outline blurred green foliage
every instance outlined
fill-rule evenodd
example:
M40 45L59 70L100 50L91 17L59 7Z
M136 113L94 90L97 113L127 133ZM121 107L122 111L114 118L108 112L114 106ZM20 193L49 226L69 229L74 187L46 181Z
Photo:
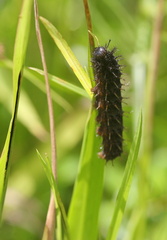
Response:
M128 97L124 110L129 112L124 120L125 130L125 142L124 153L120 159L111 163L106 163L105 172L104 192L99 221L100 226L99 233L102 240L106 235L111 217L116 195L121 181L128 152L133 136L138 114L143 103L153 26L156 10L156 0L142 0L96 1L90 0L90 7L94 32L97 36L101 45L105 45L111 38L111 47L116 46L119 50L118 54L122 54L124 58L122 62L126 65L124 69L125 75L125 81L130 83L123 94ZM50 147L47 103L45 94L27 78L23 78L20 102L23 104L25 111L21 113L18 119L13 146L11 170L5 204L2 224L0 230L0 236L1 240L30 239L40 239L42 234L49 200L50 188L40 162L36 153L37 148L41 154L50 153ZM167 36L166 31L167 21L166 17L167 11L167 3L164 9L164 17L161 41L160 58L158 64L158 75L156 84L155 99L154 125L152 138L153 143L150 168L148 177L149 195L146 203L147 209L145 216L147 223L143 239L166 239L167 233L166 227L167 221L167 190L166 186L167 176L167 113L166 109L167 99L166 89L167 83L167 70L166 66L167 46ZM67 211L69 205L76 174L85 124L90 104L88 100L68 91L59 89L59 93L71 106L71 110L67 112L58 103L54 102L58 159L58 183L61 196ZM40 0L39 5L39 14L52 22L61 33L72 49L83 66L87 67L88 39L83 5L82 1L66 0ZM22 0L2 0L0 4L0 58L12 60L17 24ZM139 184L141 175L138 165L135 177L120 234L120 239L137 239L137 232L135 226L139 221L141 212L140 203L142 196L142 188ZM43 41L48 68L48 72L63 79L80 86L78 81L43 26L41 25ZM11 69L6 68L0 61L0 150L2 150L11 114L11 106L12 76ZM41 61L37 43L33 17L25 65L29 67L41 68ZM22 119L21 114L28 119L33 115L37 116L37 124L31 123L32 129L28 128L26 123ZM29 101L27 110L27 103L25 97Z

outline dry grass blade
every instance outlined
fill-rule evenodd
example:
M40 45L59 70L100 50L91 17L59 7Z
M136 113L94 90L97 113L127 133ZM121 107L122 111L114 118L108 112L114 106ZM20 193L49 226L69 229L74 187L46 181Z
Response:
M55 132L54 119L53 106L51 97L51 93L49 83L47 68L45 58L43 46L42 41L39 24L38 20L39 16L38 13L38 9L36 0L34 0L34 7L35 19L36 31L38 42L39 47L42 61L42 64L44 69L44 73L46 88L47 97L49 114L50 128L51 148L51 153L52 169L53 175L56 179L56 145ZM56 216L55 209L55 205L53 201L53 193L51 193L51 195L48 212L47 215L45 227L43 239L51 240L54 239L55 227L55 214Z

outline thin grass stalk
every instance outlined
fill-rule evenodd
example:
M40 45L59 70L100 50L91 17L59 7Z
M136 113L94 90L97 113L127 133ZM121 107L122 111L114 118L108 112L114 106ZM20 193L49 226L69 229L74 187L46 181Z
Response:
M49 84L48 74L47 67L45 59L44 49L43 47L38 18L39 18L38 11L37 3L36 0L34 0L34 7L35 19L36 31L38 42L39 47L44 71L45 82L46 86L46 90L48 106L49 115L50 129L51 150L51 154L52 170L54 178L56 179L56 147L55 130L54 117L53 106L51 96L51 92ZM55 220L56 212L53 193L51 193L49 206L47 215L46 220L44 234L43 239L52 240L54 239L55 231Z
M159 60L160 55L161 37L162 26L164 11L164 0L157 0L157 13L154 20L153 27L152 39L150 53L150 60L148 66L148 73L146 89L145 96L145 108L144 125L143 146L143 150L141 158L139 162L139 177L140 175L139 184L139 192L143 194L139 194L139 199L140 217L138 221L137 229L138 233L136 240L144 239L144 234L146 230L147 220L147 204L150 194L150 188L149 171L151 162L152 154L153 131L154 113L155 94L156 84L158 72Z
M164 0L158 0L157 3L157 14L154 20L154 24L153 29L151 46L150 59L148 67L148 73L146 91L145 117L145 141L148 151L151 151L152 143L152 133L153 129L154 113L155 93L157 77L158 73L159 62L161 42L161 37L162 27L164 12Z
M85 13L86 20L88 33L89 38L90 54L92 58L92 53L94 49L95 45L94 43L94 39L91 33L89 32L92 32L92 25L91 16L89 8L88 0L83 0L84 5Z

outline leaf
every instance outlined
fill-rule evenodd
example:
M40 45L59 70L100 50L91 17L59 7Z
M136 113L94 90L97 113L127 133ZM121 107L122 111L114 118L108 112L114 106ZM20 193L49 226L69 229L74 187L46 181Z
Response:
M129 193L131 184L132 184L133 177L135 170L136 163L139 151L140 144L141 140L142 130L142 113L139 118L138 128L131 147L126 166L123 179L118 194L116 202L116 207L115 205L113 216L109 229L108 235L106 240L115 240L122 220L125 208Z
M85 131L80 160L79 169L78 175L76 180L68 215L69 226L69 230L71 239L76 240L82 240L89 239L93 240L97 239L98 231L98 216L101 199L103 187L103 177L104 167L105 161L97 158L97 151L99 147L99 138L96 137L96 120L95 122L96 113L94 109L87 124Z
M13 105L12 116L8 130L8 131L5 143L2 154L0 160L0 217L1 217L4 199L6 191L10 163L9 160L11 149L11 147L15 125L19 100L20 82L21 84L22 73L24 61L27 45L29 33L31 14L32 0L26 1L28 0L24 0L19 20L16 38L15 43L14 53L13 64Z
M30 133L36 137L41 140L41 139L44 140L48 134L40 118L38 113L35 108L30 98L27 93L23 90L22 91L21 101L19 104L19 110L17 116L18 121L20 121L30 132ZM5 81L1 87L1 94L0 99L3 103L7 110L12 114L12 110L10 106L9 97L10 96L12 96L12 89L10 88L9 87ZM1 78L1 74L0 72L0 76Z
M85 97L89 98L89 96L86 91L85 91L81 88L64 80L53 75L49 74L48 77L49 75L49 79L53 82L54 82L55 85L58 85L62 87L78 94ZM30 67L32 68L28 68L36 72L41 75L45 75L44 74L43 70L37 69L38 68L34 68Z
M65 233L68 240L69 238L68 234L67 219L65 209L62 201L60 197L60 196L56 182L53 175L52 170L51 164L48 158L46 157L45 159L41 156L39 152L37 151L38 156L41 161L45 172L49 182L54 195L55 204L56 208L56 220L57 224L56 228L58 236L57 235L57 239L60 239L60 236L63 234L59 231L62 229L61 223L61 219L63 220L63 224L65 229Z
M63 38L56 28L46 19L42 17L40 17L40 19L51 36L59 49L70 66L74 72L80 82L90 97L92 98L91 86L91 82L89 77L85 70L82 67L78 61L70 48L67 43Z
M46 93L45 83L40 76L38 78L35 73L36 72L31 72L33 71L25 67L24 69L23 76L27 79L38 88L45 93ZM70 105L68 101L67 101L53 90L51 90L52 98L53 100L68 112L70 112L72 110L72 106ZM9 68L10 69L14 68L13 67L13 65L11 61L6 59L4 60L0 60L0 66ZM86 92L82 89L82 93L83 91L85 94L86 96Z

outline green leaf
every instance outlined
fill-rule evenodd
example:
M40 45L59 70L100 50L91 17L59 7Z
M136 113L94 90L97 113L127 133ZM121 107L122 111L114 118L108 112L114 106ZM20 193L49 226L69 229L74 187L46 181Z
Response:
M46 89L44 79L43 80L41 76L36 76L35 72L31 72L33 71L25 67L24 69L23 76L27 79L38 88L45 93L46 93ZM53 100L68 112L70 112L72 110L72 106L70 105L68 101L66 101L63 97L59 96L61 95L55 92L57 91L51 90L52 98ZM13 65L11 61L6 59L4 60L0 60L0 66L9 68L10 69L14 68L13 67ZM83 91L86 97L86 94L88 98L88 96L84 90L82 89L81 89L83 94ZM81 93L82 92L78 93L81 94Z
M141 140L142 130L142 113L139 118L139 122L137 131L132 144L128 158L126 165L126 166L123 179L118 194L116 202L116 207L115 205L113 216L109 229L107 240L115 240L121 223L123 216L125 208L129 193L130 187L132 183L133 177L135 170L136 163L139 151L140 144Z
M87 124L85 131L80 160L79 169L78 175L76 180L71 202L68 216L69 224L69 228L70 236L72 240L82 240L89 239L93 240L97 239L98 231L98 216L101 199L103 186L103 177L104 167L105 161L97 158L97 153L99 146L99 139L101 138L96 137L96 120L95 122L96 113L94 109Z
M19 20L16 38L15 43L14 53L13 64L13 105L12 116L9 127L6 139L1 158L0 159L0 217L1 217L4 199L6 191L8 177L9 167L10 166L9 161L10 154L13 135L15 124L19 99L20 84L21 82L22 73L24 61L27 45L29 33L31 14L32 0L26 1L28 0L24 0Z
M28 129L30 133L41 140L41 139L45 139L45 138L47 135L48 134L40 118L38 113L35 108L32 102L30 97L28 95L23 89L22 91L21 101L19 104L19 109L17 117L18 121L19 121ZM5 81L4 82L1 87L1 100L6 108L9 112L11 115L12 113L12 111L9 100L9 96L12 96L12 89L10 88L9 87ZM0 71L0 73L0 78L5 76L2 73L2 76Z
M85 70L82 67L75 56L65 40L63 38L56 28L46 19L42 17L40 17L40 19L51 36L61 52L68 63L74 72L80 82L90 97L92 98L91 86L91 82L89 77Z
M49 81L50 79L53 83L54 81L54 84L62 87L69 90L74 92L80 95L85 97L90 98L90 97L87 93L86 91L85 91L81 88L62 79L50 74L48 74L49 78ZM29 68L32 70L36 72L41 75L44 75L44 71L36 68Z
M45 159L41 156L39 152L37 151L38 156L41 161L43 165L43 167L49 182L54 195L54 199L56 208L56 223L57 223L56 227L57 233L57 238L55 239L62 239L62 233L61 231L62 227L61 222L61 218L63 221L63 225L65 230L65 234L67 238L65 239L69 239L68 233L68 229L67 224L68 226L67 219L65 209L62 201L60 197L60 196L56 182L53 175L52 170L51 164L48 158L46 157Z

